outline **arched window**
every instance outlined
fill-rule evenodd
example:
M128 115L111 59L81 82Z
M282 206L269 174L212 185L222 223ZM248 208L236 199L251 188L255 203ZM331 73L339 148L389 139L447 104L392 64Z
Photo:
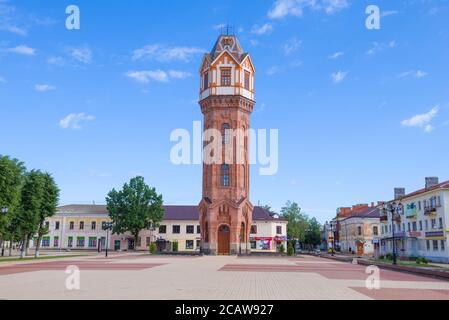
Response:
M229 165L225 164L224 163L221 167L221 186L226 187L230 186L230 178L229 180L230 169Z
M225 145L230 143L231 133L231 129L229 124L228 123L224 123L222 127L222 134L223 144Z

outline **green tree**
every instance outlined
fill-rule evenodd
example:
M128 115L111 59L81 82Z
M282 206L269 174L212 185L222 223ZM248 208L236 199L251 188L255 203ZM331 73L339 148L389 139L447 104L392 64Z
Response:
M262 207L262 208L269 212L271 216L276 215L277 213L277 212L273 210L270 206L266 205L265 205L263 206Z
M45 180L44 175L41 171L33 170L25 175L25 181L21 193L21 200L19 212L17 219L18 226L18 231L21 237L22 243L22 252L21 256L24 257L27 253L30 239L39 231L40 216L45 190Z
M48 233L48 229L45 225L46 219L55 215L59 199L59 194L60 190L56 184L54 178L48 173L40 173L44 182L42 195L38 217L39 222L37 232L37 241L35 255L36 258L39 257L39 253L41 240L44 235Z
M281 215L288 220L287 231L288 238L292 240L297 238L301 243L305 241L305 236L308 225L308 219L307 215L301 213L301 209L297 203L291 201L287 201L286 205L281 210Z
M308 225L305 236L305 244L312 248L317 246L317 245L321 244L321 227L320 223L315 219L317 218L313 218L308 220Z
M11 159L9 156L0 156L0 209L6 209L5 213L0 212L0 245L3 246L3 241L10 238L11 223L12 219L18 208L20 200L20 192L23 180L23 175L25 171L24 164L16 159Z
M113 234L120 234L130 232L134 237L135 241L137 241L140 231L151 225L156 225L162 220L164 215L162 195L158 195L155 188L150 188L145 182L143 177L135 177L125 184L120 192L114 189L110 191L106 199L108 209L110 217L114 224Z

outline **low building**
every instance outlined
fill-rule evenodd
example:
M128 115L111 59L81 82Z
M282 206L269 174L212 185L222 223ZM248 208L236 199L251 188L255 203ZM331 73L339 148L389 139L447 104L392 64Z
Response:
M137 240L131 234L111 235L102 228L103 223L111 222L105 205L70 205L57 208L57 214L46 221L50 232L43 237L41 245L43 249L76 250L95 250L108 248L115 251L142 250L148 250L150 243L156 242L160 251L199 252L201 248L201 233L198 206L164 206L164 218L158 228L149 228L141 231ZM271 253L279 251L282 245L286 250L287 244L287 220L277 216L271 216L269 212L261 207L255 207L253 213L253 224L251 228L250 244L252 252L266 252Z
M368 204L360 204L356 205L351 208L340 208L337 212L337 218L338 224L337 228L338 232L338 242L340 251L346 253L353 253L358 255L373 256L379 256L380 230L380 209L373 202L370 207Z
M394 236L397 256L406 258L423 257L432 261L449 263L449 252L447 246L447 234L449 231L449 180L439 184L438 178L426 178L426 184L424 188L408 194L402 195L395 202L400 202L403 208L398 216L396 216L393 223L391 214L387 213L381 216L381 232L382 236L381 245L381 251L384 255L393 253L393 238Z

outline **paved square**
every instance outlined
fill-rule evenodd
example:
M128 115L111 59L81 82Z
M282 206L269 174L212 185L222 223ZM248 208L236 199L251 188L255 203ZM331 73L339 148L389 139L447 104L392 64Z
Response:
M449 282L392 271L380 270L381 290L370 290L366 288L365 281L369 275L365 273L365 267L316 257L304 256L293 258L265 257L187 257L153 256L138 254L114 255L107 259L97 256L58 259L42 262L0 263L0 299L149 299L168 300L193 299L216 300L240 300L244 299L257 300L285 299L289 300L318 299L433 299L449 300ZM81 289L72 291L67 290L65 284L68 276L65 272L66 268L73 265L80 269L81 279Z

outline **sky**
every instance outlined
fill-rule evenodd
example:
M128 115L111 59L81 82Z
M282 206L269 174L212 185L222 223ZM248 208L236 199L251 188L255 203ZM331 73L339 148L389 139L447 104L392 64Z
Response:
M425 176L438 176L440 181L449 180L449 1L415 0L405 1L308 0L190 1L98 0L52 1L0 0L0 154L9 155L24 161L28 169L41 169L53 174L61 190L61 204L103 204L109 190L120 187L133 176L140 175L163 196L166 204L198 204L201 198L201 165L175 166L170 162L171 132L179 127L192 131L193 121L202 121L202 115L198 103L200 63L204 53L211 50L224 25L231 24L245 51L250 53L256 69L256 106L251 120L253 129L279 129L279 171L273 176L260 176L257 164L251 170L251 199L254 204L268 205L279 211L288 200L297 202L305 213L323 222L332 218L337 207L392 199L394 187L405 187L408 193L423 187ZM381 29L366 29L366 6L376 4L381 10ZM73 4L80 8L80 30L66 29L66 7Z

